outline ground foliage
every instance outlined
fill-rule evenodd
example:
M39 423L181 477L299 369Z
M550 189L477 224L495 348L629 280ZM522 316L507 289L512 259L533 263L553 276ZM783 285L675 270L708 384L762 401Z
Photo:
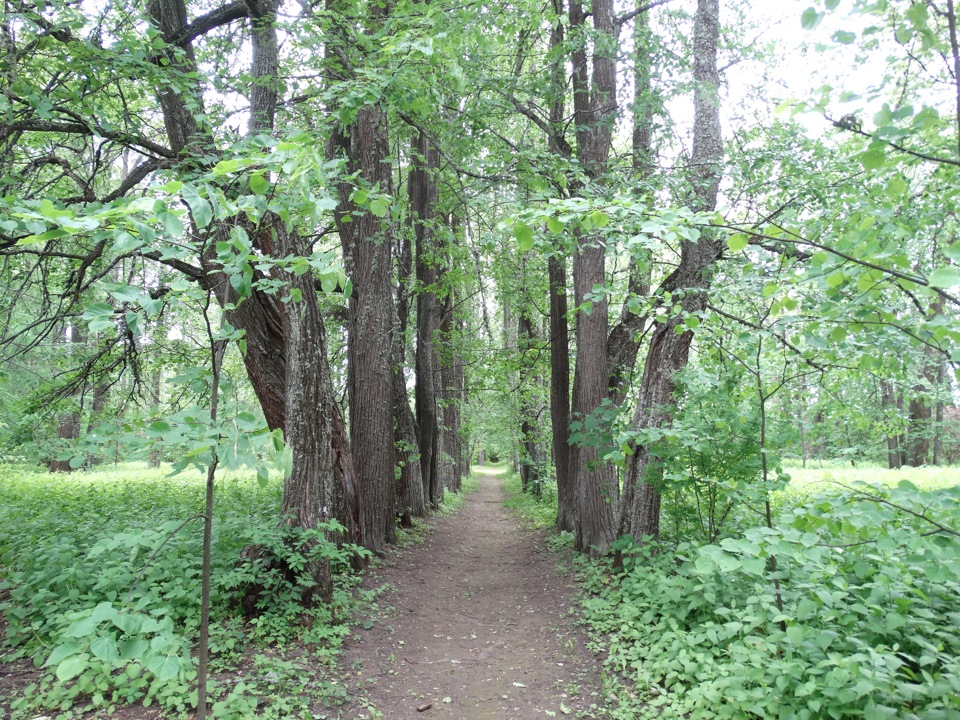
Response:
M190 472L167 478L162 471L128 463L82 474L54 475L18 466L3 466L0 511L0 562L4 568L0 609L7 619L5 662L26 658L45 671L40 680L16 697L0 699L16 716L34 716L37 710L75 711L135 703L183 712L196 703L194 643L198 632L200 569L198 520L203 506L203 480ZM350 549L327 542L323 528L289 534L277 525L281 489L279 481L258 482L252 473L235 473L219 482L214 524L212 653L214 670L224 679L214 691L214 716L308 717L316 703L336 701L343 692L321 669L336 656L359 604L371 598L355 593L356 577L349 572ZM339 570L332 602L304 609L300 598L305 578L267 570L261 561L238 561L243 548L254 545L285 561L296 573L314 553L325 554ZM242 592L253 584L261 589L258 601L245 618L239 603ZM319 671L308 690L304 680Z
M597 649L608 653L609 683L618 689L619 707L610 711L615 718L670 717L715 718L952 718L960 711L960 643L955 629L960 625L960 487L954 470L914 469L901 472L835 467L824 470L797 470L798 479L774 498L780 513L772 529L741 521L729 526L718 544L694 539L643 546L621 540L622 567L614 568L613 559L576 559L583 594L583 610ZM519 478L507 477L508 505L532 526L551 527L553 506L521 492ZM569 534L560 534L552 544L569 545ZM771 572L771 557L777 557L777 572ZM774 578L779 579L780 610Z
M960 711L960 643L958 639L960 583L960 486L923 490L906 480L893 487L860 483L814 492L783 512L772 528L748 527L714 545L686 541L673 548L623 544L623 568L615 571L606 563L581 564L588 622L609 649L609 665L628 680L633 691L624 696L618 718L673 716L740 718L950 718ZM780 609L774 579L779 579Z

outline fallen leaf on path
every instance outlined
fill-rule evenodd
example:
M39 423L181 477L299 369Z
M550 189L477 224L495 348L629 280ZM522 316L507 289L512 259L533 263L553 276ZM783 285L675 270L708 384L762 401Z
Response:
M424 712L428 710L432 707L432 703L427 703L416 708L417 712Z

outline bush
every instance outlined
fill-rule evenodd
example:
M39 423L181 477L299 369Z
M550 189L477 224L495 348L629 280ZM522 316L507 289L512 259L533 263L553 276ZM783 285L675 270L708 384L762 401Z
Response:
M585 587L593 594L583 602L591 627L609 641L609 662L632 686L613 717L770 718L859 718L948 719L960 713L960 487L925 492L906 482L893 489L864 485L810 498L804 505L788 512L773 529L755 528L715 545L682 544L672 552L622 543L623 569L614 573L607 564L582 564Z
M0 489L0 564L4 569L0 610L7 618L7 658L26 657L50 671L15 704L15 709L69 708L79 703L100 707L136 701L182 712L195 704L196 667L190 652L197 634L200 596L200 517L204 483L199 474L185 473L169 479L156 470L130 465L98 472L52 475L9 466L1 469L5 481ZM297 531L278 527L280 482L262 485L249 476L218 483L213 542L211 651L221 670L240 660L238 650L246 639L236 623L242 593L249 586L261 587L248 639L261 644L284 644L296 638L315 646L322 658L336 652L348 631L345 620L352 606L351 587L355 580L345 575L351 550L338 548L326 539L323 530ZM326 558L339 572L333 601L305 610L299 599L309 580L302 575L307 564L316 557ZM240 562L242 548L257 544L279 563Z

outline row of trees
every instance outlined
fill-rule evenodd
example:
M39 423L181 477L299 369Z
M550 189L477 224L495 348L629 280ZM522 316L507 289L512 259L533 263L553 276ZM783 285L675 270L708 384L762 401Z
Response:
M286 522L306 528L337 517L352 539L380 552L394 539L397 520L422 514L467 472L472 448L486 442L516 455L526 484L536 493L555 475L560 529L574 532L578 549L602 554L617 536L658 537L662 490L679 475L675 461L710 443L756 459L730 472L743 481L767 477L766 459L779 447L805 459L827 453L859 460L884 445L892 465L949 461L956 295L960 280L952 190L957 160L958 53L953 3L854 3L852 29L836 31L829 44L889 55L888 72L859 99L824 86L822 96L772 109L763 80L778 60L746 43L750 3L720 5L719 0L617 6L612 0L491 7L402 1L289 5L260 0L192 7L183 0L152 0L125 8L8 2L0 24L0 153L3 334L8 446L21 449L44 421L66 440L93 431L95 444L175 445L189 459L238 439L282 435L289 451L282 511ZM221 380L230 410L207 432L190 408L209 401L211 373L196 368L204 342L201 310L213 307L215 349L230 343ZM758 68L756 94L722 115L722 68ZM832 133L814 139L785 112L822 112ZM691 479L718 478L717 459L683 465ZM837 2L796 19L812 31ZM87 460L86 449L67 460L51 455L56 470ZM330 587L326 569L316 567L318 585ZM261 445L234 459L255 462Z

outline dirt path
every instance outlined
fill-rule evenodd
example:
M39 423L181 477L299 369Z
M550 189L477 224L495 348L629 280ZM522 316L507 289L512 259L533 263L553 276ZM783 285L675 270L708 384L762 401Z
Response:
M596 717L600 684L594 656L584 648L584 637L574 625L569 610L574 599L573 579L559 575L556 558L545 551L542 537L520 529L516 520L502 504L505 496L498 479L487 475L459 513L440 520L423 545L395 552L369 580L374 586L386 582L393 588L380 599L385 613L369 630L357 630L342 656L353 696L366 700L343 717L407 720L434 718L521 720L551 717ZM379 710L379 716L363 709L368 703Z

